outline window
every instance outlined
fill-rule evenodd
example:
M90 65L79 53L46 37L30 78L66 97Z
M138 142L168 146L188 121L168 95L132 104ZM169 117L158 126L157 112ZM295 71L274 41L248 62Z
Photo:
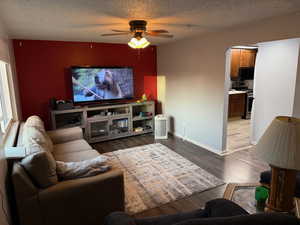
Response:
M8 73L10 68L8 64L0 60L0 124L1 130L4 134L12 118L12 107L11 102L9 85L8 80Z

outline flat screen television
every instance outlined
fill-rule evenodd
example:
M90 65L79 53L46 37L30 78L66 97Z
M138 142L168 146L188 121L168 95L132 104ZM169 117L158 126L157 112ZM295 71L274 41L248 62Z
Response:
M128 67L71 67L72 82L72 86L73 98L74 103L80 103L95 102L116 100L125 99L130 99L134 97L133 78L133 72L132 68Z

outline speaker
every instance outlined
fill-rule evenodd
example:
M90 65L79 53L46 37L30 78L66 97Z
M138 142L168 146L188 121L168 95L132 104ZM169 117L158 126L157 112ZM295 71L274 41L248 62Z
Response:
M168 137L168 120L167 116L161 114L156 116L155 117L155 139L167 139Z
M56 101L58 101L54 98L51 98L49 101L49 105L51 110L56 110L57 109L56 105Z
M59 100L57 101L56 102L56 106L57 110L64 110L73 109L74 107L73 102L70 100Z

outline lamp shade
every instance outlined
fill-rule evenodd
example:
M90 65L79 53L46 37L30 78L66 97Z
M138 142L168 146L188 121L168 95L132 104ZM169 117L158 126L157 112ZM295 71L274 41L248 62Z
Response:
M296 118L291 117L279 116L274 119L263 135L259 141L256 146L256 152L259 157L271 165L280 168L287 169L300 170L300 120Z

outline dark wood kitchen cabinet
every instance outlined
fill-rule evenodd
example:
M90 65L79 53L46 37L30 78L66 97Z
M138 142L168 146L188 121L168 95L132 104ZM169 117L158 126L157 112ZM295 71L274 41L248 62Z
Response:
M245 115L246 103L246 93L241 93L239 94L230 94L229 97L228 113L228 117L242 117Z
M255 65L256 52L258 51L255 50L243 49L241 50L240 61L240 67L254 67Z
M241 50L239 49L231 49L231 79L237 79L240 65L240 58Z
M239 68L242 67L253 67L255 66L255 62L257 51L256 49L231 49L231 78L232 80L236 80L238 78L239 72Z

